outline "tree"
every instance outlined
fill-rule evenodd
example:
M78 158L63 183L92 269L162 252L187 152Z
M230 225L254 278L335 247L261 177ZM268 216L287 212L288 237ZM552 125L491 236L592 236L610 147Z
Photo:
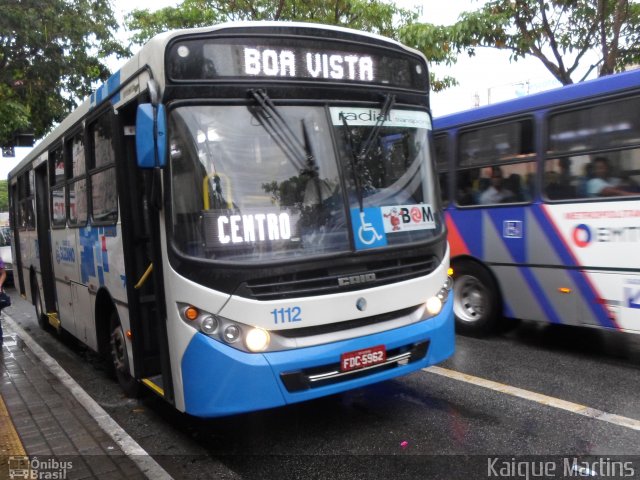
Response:
M167 7L154 12L143 10L135 10L128 15L126 22L128 28L136 31L132 39L135 43L142 44L156 34L169 29L178 28L209 26L227 21L250 20L301 21L344 26L375 33L397 39L397 29L395 25L410 23L417 19L417 14L381 0L201 0L184 0L175 7Z
M640 62L640 4L623 0L494 0L486 3L478 10L461 14L456 24L444 27L427 24L410 24L401 29L399 37L406 43L427 53L436 49L442 50L445 61L456 61L451 57L463 52L473 55L477 47L491 47L509 50L514 61L529 55L538 58L554 77L564 85L583 80L597 68L599 75L605 75L620 71L626 66ZM597 54L596 61L586 60L592 58L593 54Z
M126 56L129 52L115 38L114 33L118 27L108 0L49 0L45 2L38 0L0 0L0 144L8 141L13 133L19 130L30 130L37 137L43 136L53 124L62 120L77 104L77 99L91 94L91 83L109 78L109 70L103 62L109 55Z
M0 212L4 212L8 211L9 204L8 199L8 180L0 180Z
M201 0L184 0L175 7L167 7L154 12L143 10L135 10L127 16L126 24L128 29L135 31L131 41L140 45L156 34L166 30L178 28L210 26L227 21L246 20L265 20L298 21L337 25L378 34L398 40L398 27L416 22L418 13L398 7L394 4L384 0ZM432 77L432 85L435 91L453 83L451 78L436 79Z

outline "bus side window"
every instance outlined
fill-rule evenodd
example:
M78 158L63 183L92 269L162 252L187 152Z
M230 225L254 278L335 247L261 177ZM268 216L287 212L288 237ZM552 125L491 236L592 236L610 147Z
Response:
M456 200L460 206L481 205L492 205L506 203L519 203L531 201L533 197L536 167L533 134L534 126L532 118L524 118L519 120L494 124L461 132L459 139L459 158L457 163Z
M65 184L66 180L64 159L62 147L57 147L49 153L50 180L51 184L50 195L51 222L53 228L62 228L66 226L66 190Z
M103 224L115 224L118 218L118 201L116 183L115 160L115 153L113 149L113 136L110 113L106 113L99 117L89 128L91 144L89 177L91 188L91 216L94 223Z

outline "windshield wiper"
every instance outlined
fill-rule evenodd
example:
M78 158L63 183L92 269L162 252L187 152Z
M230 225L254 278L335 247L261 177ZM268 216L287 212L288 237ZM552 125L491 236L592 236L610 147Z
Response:
M353 136L350 130L350 128L344 116L342 116L342 121L349 150L349 156L351 167L351 172L359 203L359 207L361 212L363 211L363 194L360 176L357 172L360 164L359 157L355 152L353 141Z
M371 149L381 129L386 121L388 115L395 103L395 95L386 94L380 114L377 119L375 124L371 130L367 139L361 142L360 152L356 154L353 142L353 137L351 133L350 128L344 116L342 118L344 129L350 152L350 159L352 174L358 198L359 206L361 213L363 210L363 202L364 192L360 172L365 160Z
M261 125L269 134L287 157L298 170L305 170L306 166L301 163L300 159L307 156L305 145L303 145L282 116L264 90L258 90L250 89L249 93L257 103L257 107L250 108L251 112Z
M386 121L391 109L395 103L395 95L387 94L385 97L384 103L382 107L381 112L377 119L376 123L371 130L368 137L361 145L359 156L360 160L364 160L369 153L381 129Z
M249 93L256 101L259 108L251 109L251 112L273 139L289 160L301 174L308 174L314 182L319 204L322 200L318 168L316 160L312 150L308 130L304 118L301 122L303 137L302 143L282 116L271 99L263 89L255 90L251 89ZM305 163L300 163L303 158Z

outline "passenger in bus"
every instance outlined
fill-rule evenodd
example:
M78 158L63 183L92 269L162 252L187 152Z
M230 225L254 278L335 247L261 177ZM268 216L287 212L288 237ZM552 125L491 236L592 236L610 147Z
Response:
M513 202L517 202L524 201L526 196L524 191L522 187L521 177L519 174L513 173L504 181L505 191L509 191L513 194L502 199L502 203Z
M513 192L504 187L504 180L501 168L499 167L493 167L492 169L491 184L485 191L481 193L479 200L480 204L495 204L510 200L507 199L515 197L514 196Z
M549 200L564 200L576 197L576 188L571 183L571 174L570 170L571 164L569 159L565 158L561 158L559 162L560 168L560 172L553 170L547 170L544 174L544 190ZM586 190L586 182L589 180L586 180L584 189ZM547 166L551 165L548 161Z
M589 180L586 185L587 195L590 197L627 196L636 194L618 178L611 176L611 171L608 159L605 157L596 157L593 161L593 173L594 177Z
M474 187L473 186L473 172L469 170L462 170L458 172L458 181L457 196L456 194L458 205L463 206L473 205L476 203Z

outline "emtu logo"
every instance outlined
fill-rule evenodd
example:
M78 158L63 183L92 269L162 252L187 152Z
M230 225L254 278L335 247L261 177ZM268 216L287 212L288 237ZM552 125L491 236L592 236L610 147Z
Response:
M575 243L578 247L583 248L589 245L592 239L592 234L591 230L588 225L583 224L579 224L574 228L573 233L573 239Z

